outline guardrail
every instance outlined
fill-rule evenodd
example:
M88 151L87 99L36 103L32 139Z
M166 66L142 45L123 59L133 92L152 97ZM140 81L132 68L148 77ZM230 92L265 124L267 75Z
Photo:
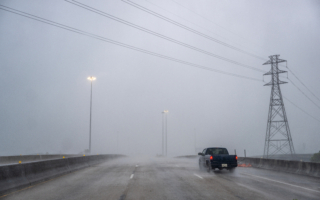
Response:
M57 159L26 163L0 166L0 194L1 194L24 187L53 178L53 177L60 176L67 173L104 162L108 160L117 158L125 156L122 155L93 155L91 156L73 157L62 159Z

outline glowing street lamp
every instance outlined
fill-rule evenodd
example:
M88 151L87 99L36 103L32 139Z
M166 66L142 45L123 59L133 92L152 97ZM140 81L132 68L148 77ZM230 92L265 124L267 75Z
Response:
M96 81L96 77L91 76L87 78L89 79L88 80L92 81L91 82L91 88L90 103L90 121L89 136L89 154L91 154L91 129L92 113L92 83L95 79Z
M96 77L91 76L87 78L87 79L91 81L96 80Z

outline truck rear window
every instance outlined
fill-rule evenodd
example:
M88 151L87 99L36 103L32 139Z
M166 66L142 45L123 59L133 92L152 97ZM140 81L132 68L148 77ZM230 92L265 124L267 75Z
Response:
M207 152L206 154L213 155L229 155L227 149L223 148L209 148L208 147Z

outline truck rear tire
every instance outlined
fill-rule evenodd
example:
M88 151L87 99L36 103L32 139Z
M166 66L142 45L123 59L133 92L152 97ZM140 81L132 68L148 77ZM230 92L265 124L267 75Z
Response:
M207 172L210 173L212 169L212 168L210 163L207 163Z
M234 172L235 168L233 167L234 168L230 168L229 170L232 174Z
M199 170L202 171L203 170L203 166L199 160Z

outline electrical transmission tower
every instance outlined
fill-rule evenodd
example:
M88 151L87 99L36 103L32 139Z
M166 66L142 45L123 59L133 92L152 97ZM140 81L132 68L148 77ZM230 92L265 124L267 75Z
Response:
M295 156L295 152L290 131L285 109L282 95L280 87L280 84L284 84L288 82L286 82L279 80L279 73L285 73L288 71L279 70L277 63L286 62L286 60L279 59L279 55L273 55L268 57L271 59L262 65L271 64L271 70L263 75L271 75L271 81L264 86L272 86L271 92L269 109L267 126L265 142L264 151L264 158L272 157L277 154L291 154L291 156Z

